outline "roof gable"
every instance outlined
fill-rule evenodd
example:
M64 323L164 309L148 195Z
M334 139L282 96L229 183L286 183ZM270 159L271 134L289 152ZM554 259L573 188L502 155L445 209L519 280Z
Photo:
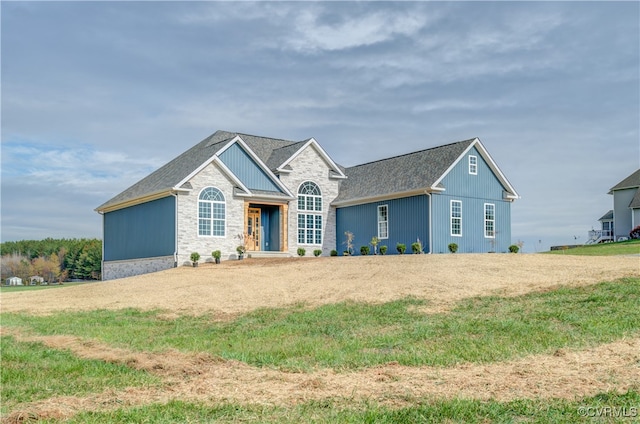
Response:
M337 205L355 203L377 198L394 197L419 193L443 191L442 181L448 173L452 170L471 148L476 147L507 192L510 198L515 199L518 195L499 169L478 138L474 138L372 162L347 168L345 172L347 179L341 182L340 193L333 203Z
M617 190L633 188L640 187L640 168L633 173L627 177L611 188L609 195L613 191Z
M251 196L251 191L244 182L234 173L233 166L229 167L219 157L235 143L239 143L248 155L262 171L262 184L248 184L256 186L255 192L259 194L267 193L275 188L279 192L292 197L291 193L277 178L266 163L272 155L275 150L281 149L294 145L301 145L306 142L297 142L223 131L217 131L180 155L103 204L98 207L96 211L102 212L128 206L157 198L164 197L176 192L190 190L188 181L205 167L214 161L223 170L240 189L236 192ZM273 185L266 183L267 178ZM282 154L280 158L286 159Z
M303 151L309 147L314 149L326 163L329 168L330 172L329 174L330 178L346 178L342 170L329 156L326 152L317 142L314 138L312 138L302 143L297 143L291 146L286 153L289 157L277 167L277 172L290 172L291 168L290 165Z

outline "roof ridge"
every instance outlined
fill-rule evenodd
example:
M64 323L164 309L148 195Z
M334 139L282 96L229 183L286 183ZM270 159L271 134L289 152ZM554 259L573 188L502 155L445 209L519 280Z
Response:
M292 144L294 143L298 143L299 141L286 140L286 139L279 138L275 138L257 135L249 134L245 133L241 133L237 132L239 133L233 133L239 136L247 136L251 137L264 139L276 141L280 141L287 142ZM285 147L287 146L282 146Z
M386 161L416 154L424 152L431 150L434 150L459 144L473 141L478 138L476 137L470 139L449 143L428 148L406 153L390 157L383 158L360 164L348 167L345 169L350 169L358 167Z

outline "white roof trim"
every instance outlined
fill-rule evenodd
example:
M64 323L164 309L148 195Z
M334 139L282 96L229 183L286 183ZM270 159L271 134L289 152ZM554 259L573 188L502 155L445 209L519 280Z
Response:
M515 200L521 198L499 168L484 146L477 137L473 141L447 169L434 183L431 187L432 190L441 191L442 189L437 187L448 174L466 155L473 147L476 147L480 154L506 190L509 194L507 198Z
M232 143L237 142L245 151L258 165L268 176L272 181L275 184L284 191L284 193L292 197L294 197L290 191L277 177L255 153L242 139L240 136L236 136L232 141ZM217 156L230 147L230 145L227 145L217 152Z
M343 179L348 177L344 174L341 170L314 138L310 138L307 142L276 169L278 172L285 173L289 173L292 171L284 168L298 156L309 146L313 146L320 155L338 175L335 175L330 178L339 179Z

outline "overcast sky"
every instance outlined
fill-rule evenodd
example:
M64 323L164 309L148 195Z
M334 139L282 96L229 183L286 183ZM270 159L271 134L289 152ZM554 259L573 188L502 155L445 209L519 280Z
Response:
M101 216L93 209L219 129L292 140L314 137L337 163L347 166L478 136L522 198L512 206L512 241L524 240L526 252L548 249L549 245L586 242L587 233L613 204L607 190L640 167L640 47L639 2L362 2L354 3L268 2L1 2L1 139L1 241L47 238L102 237Z

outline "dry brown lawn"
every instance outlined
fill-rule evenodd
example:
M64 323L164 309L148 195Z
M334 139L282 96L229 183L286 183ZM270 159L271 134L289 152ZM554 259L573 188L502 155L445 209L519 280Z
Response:
M246 259L242 261L224 261L219 265L202 262L198 268L182 267L145 275L60 289L1 293L0 298L3 312L23 311L36 314L44 314L64 310L118 309L124 308L163 309L168 313L185 314L218 313L222 317L246 312L261 307L276 307L304 303L310 306L344 301L383 302L411 296L429 300L428 311L443 311L462 298L490 294L512 296L534 291L548 290L560 285L575 286L640 274L640 257L599 257L528 254L476 254L450 255L410 255L267 259Z
M214 313L223 320L260 307L276 307L303 303L310 306L345 301L384 302L409 296L428 300L424 313L444 312L462 298L481 295L513 296L535 291L547 291L559 286L586 285L627 276L640 276L640 258L497 254L423 255L323 258L251 259L179 268L152 274L61 289L2 293L0 299L3 312L22 311L35 314L45 314L64 310L117 309L121 308L164 309L167 319L183 314ZM6 422L16 421L25 414L45 418L65 418L85 410L101 410L177 399L209 403L232 402L289 405L313 399L367 399L391 405L404 405L418 398L466 398L508 400L520 398L579 398L610 390L622 392L640 387L640 338L626 339L583 350L560 349L552 355L534 355L510 361L481 365L465 364L449 367L407 367L392 363L363 370L344 372L322 369L307 373L293 373L253 367L236 361L227 361L204 354L188 354L172 351L160 354L135 352L69 336L32 336L4 328L1 332L13 334L18 340L37 340L57 349L69 349L78 356L125 364L159 375L165 384L160 388L131 388L121 391L108 391L84 397L54 397L23 406L6 418Z

